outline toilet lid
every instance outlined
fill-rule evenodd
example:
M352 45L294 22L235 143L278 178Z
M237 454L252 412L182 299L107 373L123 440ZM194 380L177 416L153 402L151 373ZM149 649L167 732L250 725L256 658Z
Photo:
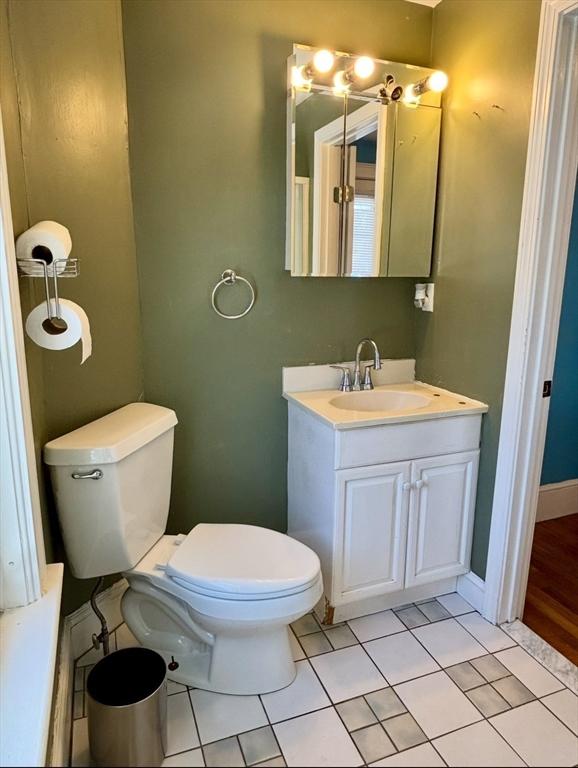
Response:
M281 593L307 586L318 578L320 567L319 557L308 547L284 534L257 526L230 524L198 524L188 535L177 548L167 563L166 572L169 576L194 587L210 589L212 593L259 595Z

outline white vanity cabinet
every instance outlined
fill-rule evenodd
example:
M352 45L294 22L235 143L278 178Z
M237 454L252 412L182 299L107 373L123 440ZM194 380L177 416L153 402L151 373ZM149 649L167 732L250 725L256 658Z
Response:
M407 552L405 585L410 587L469 572L470 551L474 516L479 450L422 459L412 462L407 544Z
M410 473L410 464L405 462L336 471L336 513L334 563L334 590L337 600L363 599L372 596L403 589L406 559L405 554L408 517L408 492Z
M336 429L298 405L289 402L288 521L288 533L310 546L320 555L324 579L327 620L339 620L454 590L457 576L469 570L479 452L481 413L444 418L359 427L344 430Z

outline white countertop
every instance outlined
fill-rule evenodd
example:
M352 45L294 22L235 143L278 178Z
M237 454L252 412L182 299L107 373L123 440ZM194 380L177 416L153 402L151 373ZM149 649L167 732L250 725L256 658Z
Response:
M488 404L424 383L412 381L405 383L376 386L374 391L393 391L418 394L429 398L426 406L387 411L367 411L347 410L333 406L330 402L337 397L347 397L347 393L343 393L335 389L330 389L294 392L283 392L284 396L288 401L297 405L336 430L342 430L394 423L409 422L466 415L481 414L488 411Z

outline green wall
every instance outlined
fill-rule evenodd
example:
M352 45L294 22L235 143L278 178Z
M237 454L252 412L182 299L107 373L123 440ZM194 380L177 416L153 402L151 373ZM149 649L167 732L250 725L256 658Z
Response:
M516 260L540 6L539 0L443 0L434 13L432 66L446 70L451 82L444 97L434 272L436 289L434 313L417 316L417 377L487 402L491 408L484 422L472 561L473 572L484 578L487 553Z
M414 315L411 280L298 279L284 273L286 60L295 41L427 65L430 55L432 9L395 0L388 2L249 2L129 0L122 5L127 78L131 171L141 293L146 399L173 407L178 415L170 530L187 531L198 521L241 521L286 529L286 404L281 397L281 366L351 359L357 341L366 334L375 337L384 356L413 356L414 347ZM258 298L254 310L243 320L231 322L218 318L209 305L210 292L224 267L234 267L256 284Z
M82 276L63 285L63 294L84 306L92 322L94 355L80 368L78 349L50 354L28 343L27 352L36 445L143 395L138 289L140 282L146 399L173 407L178 413L170 530L185 531L200 520L254 522L284 530L286 510L286 405L280 396L281 366L351 358L357 340L367 333L377 339L384 357L417 356L419 377L488 401L492 410L485 421L473 561L474 571L484 576L518 233L539 10L539 0L444 0L437 10L396 0L276 2L257 0L124 0L122 27L117 0L0 0L2 102L15 233L43 218L59 219L70 228ZM435 262L436 310L432 316L415 312L411 300L414 280L298 279L284 273L285 169L285 61L295 41L443 68L452 83L445 99ZM221 321L209 308L210 291L223 268L235 267L257 285L258 301L250 315L238 322ZM44 502L48 552L57 560L63 555L49 494ZM64 610L71 610L86 599L88 585L66 578ZM42 298L41 285L21 279L24 314ZM124 55L126 59L131 170L129 174ZM140 275L137 280L131 201L131 180ZM231 289L223 298L231 308L241 297Z
M47 352L27 341L27 359L36 442L39 449L44 442L142 396L143 384L138 290L129 177L126 101L120 6L116 0L52 0L48 2L33 0L2 0L2 103L15 234L42 219L54 219L67 225L73 238L73 255L80 259L80 277L61 282L61 294L83 306L90 320L93 339L93 356L81 367L79 346L60 352ZM45 527L49 556L62 560L63 554L50 494L44 501ZM92 581L83 583L66 576L63 608L67 612L86 600ZM42 286L21 277L23 314L42 300Z

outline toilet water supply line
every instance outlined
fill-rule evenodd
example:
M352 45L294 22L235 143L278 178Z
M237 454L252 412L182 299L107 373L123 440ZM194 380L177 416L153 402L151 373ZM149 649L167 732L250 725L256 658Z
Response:
M104 580L103 577L99 577L90 597L90 603L93 610L100 622L101 626L101 630L100 634L93 633L92 638L93 646L97 651L102 643L103 649L103 653L106 657L110 652L109 632L106 620L104 615L96 604L96 597L102 586Z

